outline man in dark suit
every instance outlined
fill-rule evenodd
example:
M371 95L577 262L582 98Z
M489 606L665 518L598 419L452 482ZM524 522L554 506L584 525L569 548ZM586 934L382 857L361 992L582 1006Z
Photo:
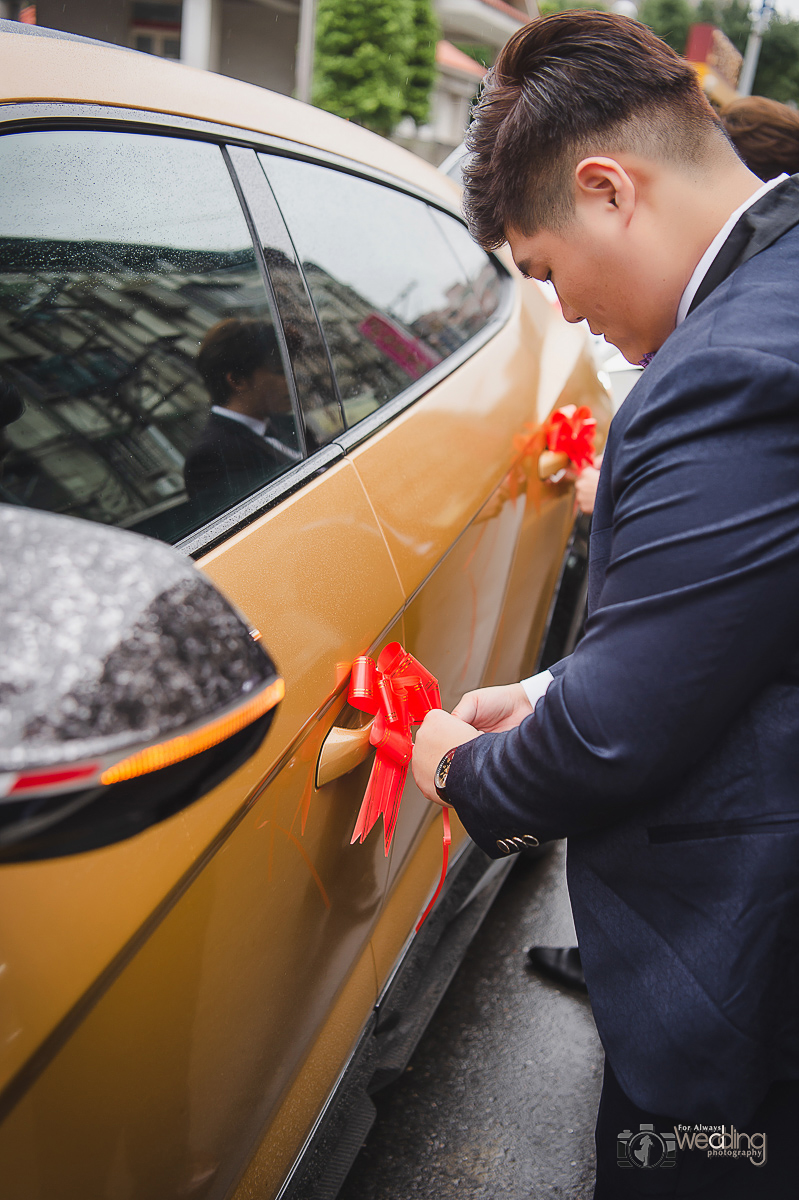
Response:
M575 652L543 678L468 694L451 714L429 713L417 736L413 774L427 797L452 804L475 842L496 858L534 841L567 836L569 886L585 974L607 1062L597 1127L597 1200L653 1195L782 1200L798 1193L794 1146L799 1110L799 177L762 183L738 160L686 64L639 24L610 14L567 12L532 23L509 41L489 79L472 127L466 201L473 232L486 248L507 240L522 271L555 284L567 320L586 318L631 360L650 363L611 425L594 511L586 632Z
M218 509L248 495L301 459L290 395L275 331L271 324L250 318L230 318L211 327L198 351L198 367L213 401L208 421L186 457L184 476L189 499Z

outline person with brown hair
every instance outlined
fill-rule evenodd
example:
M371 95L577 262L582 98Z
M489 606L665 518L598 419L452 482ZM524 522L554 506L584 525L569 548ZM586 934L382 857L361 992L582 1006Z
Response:
M277 334L272 324L259 319L230 317L210 327L199 348L196 364L213 401L207 422L185 458L184 479L190 499L214 502L217 507L242 499L302 458Z
M721 117L724 127L740 156L749 169L765 182L785 172L792 175L799 172L799 113L786 105L761 96L750 96L734 100L722 110Z
M597 1127L597 1200L649 1195L786 1200L797 1192L792 1143L799 1112L799 328L799 179L759 180L737 156L689 65L640 23L612 14L573 10L531 22L510 39L490 74L470 129L464 205L474 236L487 249L507 241L522 273L554 284L566 320L583 320L646 369L612 422L600 474L592 528L586 632L571 655L535 679L466 694L452 712L430 712L417 734L412 768L426 797L453 806L474 841L495 858L531 843L567 836L569 886L585 976L607 1061Z

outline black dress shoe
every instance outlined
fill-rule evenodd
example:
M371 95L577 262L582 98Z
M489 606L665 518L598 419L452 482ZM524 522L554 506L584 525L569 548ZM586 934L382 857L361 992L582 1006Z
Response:
M581 963L580 952L577 947L563 948L554 948L534 946L527 951L528 962L536 971L569 989L586 993L587 987Z

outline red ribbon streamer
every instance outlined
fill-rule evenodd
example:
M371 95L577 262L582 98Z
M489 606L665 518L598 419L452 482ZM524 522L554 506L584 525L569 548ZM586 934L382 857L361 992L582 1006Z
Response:
M594 441L596 422L589 407L583 406L567 405L553 413L546 427L546 446L551 452L565 453L578 471L594 464Z
M443 846L442 869L438 885L428 905L414 929L418 933L436 902L444 884L448 866L449 849L451 842L451 833L449 809L445 806L442 810L443 824Z
M441 706L438 681L396 641L386 646L375 663L369 656L360 656L353 662L348 698L354 708L375 715L369 740L377 752L351 840L363 842L382 813L384 824L384 852L387 857L396 825L402 794L413 749L410 726L421 724L427 712ZM420 928L440 893L446 874L451 837L448 810L444 809L443 867L438 887L416 928Z

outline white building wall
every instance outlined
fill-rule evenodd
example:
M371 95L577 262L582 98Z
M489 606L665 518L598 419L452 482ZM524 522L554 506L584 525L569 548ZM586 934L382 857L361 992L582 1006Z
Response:
M492 46L499 49L520 26L521 20L480 0L433 0L445 38L453 42L470 42ZM520 13L520 17L527 18L527 13Z
M296 47L298 36L299 6L295 12L283 11L290 6L282 0L279 8L250 0L223 0L222 24L219 63L219 72L286 94L292 94L294 88Z
M54 0L36 0L37 21L39 25L123 45L128 45L132 8L131 0L114 0L113 4L105 0Z
M217 71L219 64L219 52L221 40L221 20L222 12L220 0L183 0L181 16L180 51L181 62L200 69Z
M295 7L290 0L274 0L274 7L259 0L221 0L220 28L213 55L215 68L221 73L287 94L293 94L295 83L295 59L298 36L299 4ZM133 0L66 0L37 0L37 18L40 25L103 40L120 45L129 45Z

